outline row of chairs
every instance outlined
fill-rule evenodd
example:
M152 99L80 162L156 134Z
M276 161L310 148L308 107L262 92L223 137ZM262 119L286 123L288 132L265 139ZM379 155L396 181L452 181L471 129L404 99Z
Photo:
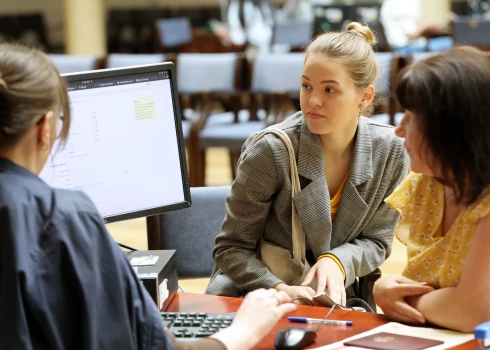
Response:
M234 45L224 46L214 34L207 34L197 30L193 30L190 19L184 17L179 18L155 19L154 24L157 50L160 52L192 52L209 53L237 51L244 51L244 45ZM282 19L274 23L272 30L272 36L270 45L271 50L292 51L299 51L310 42L314 34L314 24L313 20L298 20ZM207 37L208 41L207 45L200 45L199 40L203 37Z
M184 17L179 18L173 18L155 19L153 28L155 33L151 36L153 41L154 51L161 52L226 52L243 51L243 46L231 45L226 47L212 34L192 29L190 20ZM297 52L307 45L315 35L322 31L317 29L314 20L297 20L283 19L275 22L272 29L272 36L270 47L272 52L287 51ZM469 44L485 48L490 46L490 38L488 34L490 27L490 21L469 17L459 17L451 22L452 32L452 41L457 44ZM386 39L383 27L377 19L366 22L376 34L378 38L377 51L390 51L390 47ZM426 50L431 51L431 47L429 44ZM364 8L359 6L358 10Z
M155 45L158 37L157 30L154 24L156 20L161 19L186 18L192 28L200 28L205 27L209 20L221 17L221 10L219 6L208 6L204 7L199 7L139 8L113 9L109 11L108 18L108 52L147 53L154 52L157 48Z
M232 175L235 176L236 163L244 142L251 134L280 121L299 109L300 78L304 61L304 53L260 54L250 61L238 53L224 53L220 54L181 54L177 55L147 54L134 55L122 54L112 54L103 59L91 56L78 56L48 55L62 73L90 70L100 68L113 68L170 61L175 62L177 73L177 84L184 113L182 126L188 149L190 182L192 186L205 186L205 150L210 147L223 147L229 150ZM404 57L391 53L375 53L380 67L380 74L376 82L377 98L380 104L374 119L394 125L402 117L397 113L397 105L392 92L393 82L398 71L404 64ZM418 53L409 60L417 60L433 53Z

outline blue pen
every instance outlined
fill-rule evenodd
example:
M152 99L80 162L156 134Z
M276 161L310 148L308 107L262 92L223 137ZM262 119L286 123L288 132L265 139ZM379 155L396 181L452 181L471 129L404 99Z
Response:
M352 326L354 322L350 321L336 320L327 320L311 318L303 317L288 317L289 322L304 323L310 323L308 324L317 323L322 323L328 325L335 325Z

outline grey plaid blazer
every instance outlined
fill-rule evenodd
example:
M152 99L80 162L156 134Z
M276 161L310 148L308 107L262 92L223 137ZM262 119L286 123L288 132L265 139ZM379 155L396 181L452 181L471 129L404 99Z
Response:
M307 249L311 249L315 258L326 253L334 254L343 264L346 274L346 288L354 283L356 276L361 277L371 273L390 256L395 227L399 219L399 213L384 203L384 199L391 193L408 173L409 160L403 146L403 140L394 136L394 128L363 117L359 119L349 178L345 185L336 218L332 224L330 210L330 197L325 175L323 153L319 136L310 132L302 114L298 112L282 123L271 127L286 131L291 140L295 152L302 191L293 198L305 232ZM268 268L257 258L256 249L261 237L273 244L292 250L291 211L291 185L288 152L282 141L274 135L267 134L255 144L238 166L236 179L226 200L226 213L221 233L216 236L213 257L216 264L206 293L221 295L235 295L230 290L230 285L245 291L273 287L282 281L270 272ZM243 150L254 137L251 136L244 145Z

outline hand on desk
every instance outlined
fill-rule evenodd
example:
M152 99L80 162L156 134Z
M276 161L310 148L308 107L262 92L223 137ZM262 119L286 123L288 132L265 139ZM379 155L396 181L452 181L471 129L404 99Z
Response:
M305 286L290 286L284 283L281 283L274 287L277 290L285 293L291 298L298 298L294 302L298 304L311 305L313 302L313 297L317 294L311 287ZM306 301L309 300L310 302Z
M339 266L334 260L328 257L324 257L317 261L313 267L311 268L301 286L310 285L315 277L317 278L317 290L314 295L323 293L327 287L328 293L333 301L341 305L346 305L346 296L344 282L344 275Z
M297 309L297 305L293 304L290 296L283 292L279 292L274 289L259 289L247 294L234 319L231 326L211 336L217 339L224 343L228 350L239 349L246 349L251 348L259 342L274 327L281 317L287 313Z
M394 320L408 323L419 324L425 324L426 320L422 314L408 303L407 299L415 296L419 296L433 291L435 289L425 284L400 276L390 276L380 278L374 285L373 292L376 303L382 309L386 316Z

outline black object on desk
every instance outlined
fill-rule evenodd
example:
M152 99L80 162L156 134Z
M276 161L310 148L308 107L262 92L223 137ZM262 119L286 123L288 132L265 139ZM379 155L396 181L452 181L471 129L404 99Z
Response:
M185 312L161 312L162 321L172 334L181 341L182 340L194 340L197 338L207 337L217 332L221 329L231 326L235 313L223 313Z
M158 258L154 264L144 265L136 265L132 264L138 277L155 302L157 306L160 310L165 310L177 292L178 290L178 279L176 257L176 250L159 250L141 251L136 251L126 252L126 256L130 262L135 258L141 260L147 258L149 262L153 259Z
M316 332L305 328L295 327L289 327L280 330L276 335L275 340L275 348L281 350L297 350L302 349L307 346L314 342L317 336Z

